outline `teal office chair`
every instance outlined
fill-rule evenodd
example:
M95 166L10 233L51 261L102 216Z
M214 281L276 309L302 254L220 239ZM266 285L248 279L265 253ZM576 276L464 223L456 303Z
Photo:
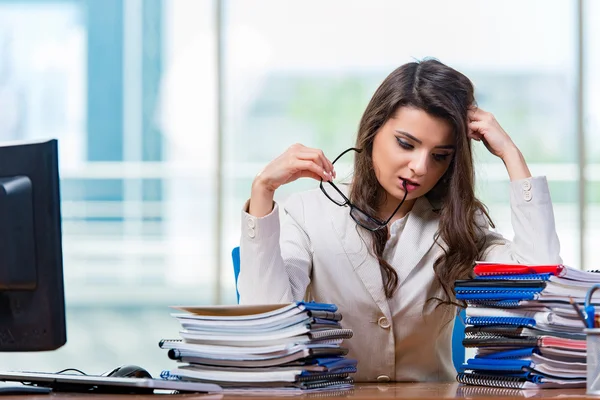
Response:
M457 371L462 371L465 360L465 349L462 343L465 336L464 332L465 326L464 322L465 316L465 312L463 309L456 319L453 332L452 344L453 356L453 362ZM240 251L239 247L235 247L232 251L232 257L236 289L237 300L239 304L239 293L237 290L237 282L240 269Z

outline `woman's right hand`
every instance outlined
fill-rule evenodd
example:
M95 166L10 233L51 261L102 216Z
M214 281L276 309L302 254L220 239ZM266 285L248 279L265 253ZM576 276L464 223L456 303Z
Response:
M269 163L256 177L254 182L266 190L273 192L282 185L292 182L302 177L309 177L318 180L328 181L333 179L335 173L332 163L325 156L322 150L318 149L309 148L301 144L294 144L278 157Z
M255 216L261 217L270 213L273 206L273 198L275 190L283 185L294 181L302 177L309 177L318 180L330 181L336 176L333 165L325 156L322 150L310 148L300 144L294 144L278 157L272 161L258 174L253 182L249 213Z

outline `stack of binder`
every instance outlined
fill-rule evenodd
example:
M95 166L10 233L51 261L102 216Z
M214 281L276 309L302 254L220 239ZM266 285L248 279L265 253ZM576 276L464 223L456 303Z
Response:
M343 340L351 338L353 333L351 329L344 329L341 324L342 316L335 305L310 302L298 302L287 304L244 306L177 307L184 312L172 314L181 324L180 339L160 341L159 346L168 350L168 357L178 362L178 366L161 374L163 378L217 383L229 392L263 391L269 393L281 392L286 393L332 390L347 390L353 387L352 374L356 372L357 361L346 357L348 350L342 346Z
M475 348L475 357L467 360L457 378L459 382L472 385L523 389L585 387L586 371L586 338L584 332L586 325L581 311L587 291L596 283L600 283L600 273L580 271L563 265L533 265L480 263L475 266L475 279L455 281L456 299L467 302L464 347Z

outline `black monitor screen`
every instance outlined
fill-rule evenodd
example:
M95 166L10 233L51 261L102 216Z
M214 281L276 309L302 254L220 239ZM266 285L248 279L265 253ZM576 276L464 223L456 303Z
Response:
M63 278L60 203L57 140L11 144L0 144L0 351L35 351L56 349L66 343L66 331Z

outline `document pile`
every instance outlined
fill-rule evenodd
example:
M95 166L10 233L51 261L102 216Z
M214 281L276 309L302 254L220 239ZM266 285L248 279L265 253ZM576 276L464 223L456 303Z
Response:
M335 305L310 302L300 302L287 304L244 306L177 307L186 313L171 314L181 323L180 340L162 340L158 346L168 350L168 357L179 362L177 367L160 375L165 378L217 383L228 392L245 392L249 390L263 392L304 393L312 391L345 390L353 388L351 374L356 372L356 360L346 358L348 350L341 346L343 340L351 338L353 333L351 329L344 329L340 322L342 316Z
M467 302L464 347L476 349L476 355L464 364L464 372L458 374L457 381L466 384L524 389L585 387L586 371L586 338L584 333L585 323L581 310L588 290L596 283L600 283L600 273L580 271L563 265L537 265L478 263L474 268L476 279L455 281L455 291L457 299Z

